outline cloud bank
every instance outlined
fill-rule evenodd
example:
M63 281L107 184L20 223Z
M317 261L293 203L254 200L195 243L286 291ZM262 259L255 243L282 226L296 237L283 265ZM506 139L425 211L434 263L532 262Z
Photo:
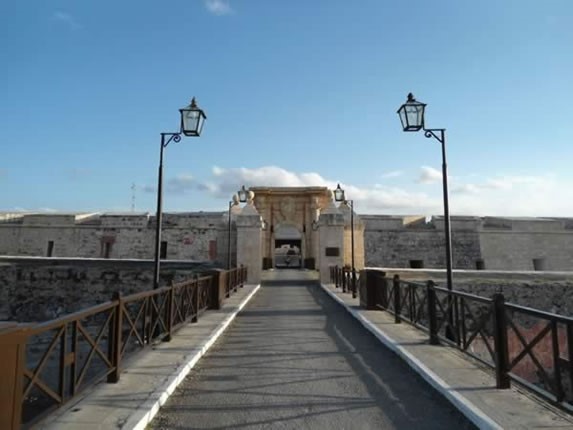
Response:
M458 177L449 177L450 193L450 211L452 215L501 216L547 216L562 217L573 216L573 201L562 197L568 194L572 184L550 175L542 174L529 176L511 175L504 175L468 182ZM364 214L438 215L443 213L443 206L441 172L433 167L422 166L416 174L400 176L400 186L379 183L365 186L358 186L340 181L341 185L346 191L346 197L353 199L357 212ZM182 195L192 191L198 191L216 199L227 200L243 185L248 188L260 186L283 187L299 187L320 186L334 189L339 182L336 178L326 178L316 172L295 172L276 166L225 168L214 166L208 180L200 180L189 175L180 175L168 180L164 188L167 193ZM156 192L155 186L142 187L145 192Z
M204 3L207 10L211 13L218 16L227 15L232 13L233 11L228 1L222 0L205 0Z

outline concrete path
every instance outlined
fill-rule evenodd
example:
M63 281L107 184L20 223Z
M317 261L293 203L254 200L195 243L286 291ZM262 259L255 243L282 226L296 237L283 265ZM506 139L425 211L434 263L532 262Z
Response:
M288 280L289 271L282 271L283 280L265 281L258 293L233 322L229 328L170 397L148 428L177 430L196 428L223 429L229 428L334 429L468 429L473 427L454 407L432 389L392 352L387 349L314 282L294 279L302 272L292 271L293 280Z
M437 390L479 427L485 429L523 430L556 428L562 430L573 430L573 417L526 391L513 384L511 389L503 390L495 389L495 377L492 370L485 370L483 366L469 359L467 355L452 347L429 345L428 334L406 323L395 324L393 316L389 312L365 310L359 307L358 299L336 288L332 284L322 285L325 292L339 302L346 311L376 336L379 341L393 351L421 375Z
M57 410L34 429L51 430L141 430L149 423L159 408L180 383L228 326L244 306L258 290L259 285L246 285L224 302L223 307L219 310L210 310L201 315L197 323L190 323L178 330L171 341L158 344L151 349L136 355L128 362L123 363L123 369L119 382L114 384L101 383L89 388L73 399L65 406Z

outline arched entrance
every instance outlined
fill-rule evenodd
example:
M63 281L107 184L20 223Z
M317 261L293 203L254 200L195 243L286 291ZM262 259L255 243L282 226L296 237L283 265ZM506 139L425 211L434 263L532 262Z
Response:
M296 225L287 223L278 224L275 230L274 241L274 266L277 268L302 268L302 261L303 263L302 252L303 247L302 240L302 233Z

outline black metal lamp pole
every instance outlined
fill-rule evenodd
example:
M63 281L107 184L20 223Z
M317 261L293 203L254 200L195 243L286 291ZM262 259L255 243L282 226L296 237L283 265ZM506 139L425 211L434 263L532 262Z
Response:
M449 200L447 172L446 152L445 143L445 129L424 129L424 134L427 139L433 137L441 143L442 155L443 198L445 225L446 247L446 259L447 281L447 287L450 292L453 288L452 252L451 239L451 229L449 209Z
M354 256L354 221L353 212L354 214L353 205L353 200L347 200L345 197L345 192L340 186L340 184L338 184L334 192L335 201L350 203L351 217L351 261L352 283L352 294L355 299L357 295L356 280L355 261Z
M231 268L231 211L233 203L232 199L230 202L229 200L228 217L228 254L227 269L230 270Z
M154 259L154 281L153 285L155 289L159 288L160 258L161 235L162 217L162 187L163 165L163 150L171 141L178 142L181 140L181 133L161 133L160 160L159 164L158 179L157 207L156 214L155 250Z
M194 97L190 104L186 108L179 109L181 117L180 132L161 133L160 158L158 174L158 188L157 201L155 242L154 257L154 268L153 289L159 288L160 262L161 235L162 229L162 188L163 166L163 150L172 142L180 142L182 134L186 136L199 137L206 117L205 113L197 105Z
M351 216L351 260L352 280L353 288L352 295L355 299L357 295L356 278L355 261L354 256L354 231L353 200L347 200L350 202Z
M422 129L426 138L434 138L441 143L442 155L442 171L443 193L443 199L445 226L446 254L447 288L450 292L453 288L453 279L451 233L451 227L449 209L448 184L446 153L446 146L445 129L426 129L424 117L426 104L417 101L411 92L407 97L407 102L401 106L397 112L399 114L402 125L404 131L418 131ZM447 333L447 338L454 339L453 332L453 325L452 304L451 295L448 295L448 317L449 329Z

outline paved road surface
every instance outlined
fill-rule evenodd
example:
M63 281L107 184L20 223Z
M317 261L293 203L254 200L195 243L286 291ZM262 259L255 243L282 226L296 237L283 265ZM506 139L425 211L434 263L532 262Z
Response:
M319 285L302 281L276 281L265 284L212 349L179 387L148 428L155 429L298 429L469 429L474 427L452 407L321 290Z

